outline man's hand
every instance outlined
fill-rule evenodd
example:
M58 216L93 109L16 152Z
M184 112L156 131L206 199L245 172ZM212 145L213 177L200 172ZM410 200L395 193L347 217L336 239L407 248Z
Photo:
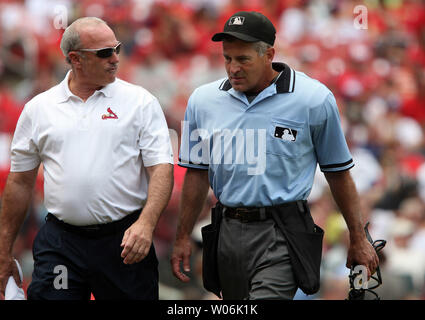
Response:
M186 172L181 195L180 208L176 237L170 261L174 276L183 282L187 282L191 279L179 269L182 262L184 272L190 272L191 240L190 235L205 203L209 188L208 171L204 170L188 168Z
M25 218L31 199L32 192L36 179L39 165L32 170L21 172L10 172L6 184L2 197L2 201L0 213L0 299L3 300L8 280L11 275L14 277L15 281L18 286L22 285L20 279L18 269L12 255L12 248L21 226Z
M190 278L184 273L180 269L181 262L183 262L183 270L186 272L190 272L190 267L191 245L191 241L187 236L186 238L180 239L175 242L171 258L172 271L176 278L183 282L189 282Z
M354 241L350 241L350 246L348 251L346 267L349 268L356 265L362 265L367 267L368 273L368 281L375 272L379 264L379 259L377 255L375 250L368 240L364 237L363 239Z
M375 271L379 264L379 260L375 250L367 239L363 227L362 216L360 212L360 199L354 182L348 170L340 172L326 172L325 176L328 182L333 196L344 218L350 233L350 246L348 252L346 266L349 268L356 265L362 265L368 268L368 280Z
M152 243L153 233L153 229L147 225L138 220L134 223L125 231L121 245L123 248L121 255L124 260L123 262L126 264L131 264L139 262L147 256L149 252Z
M5 298L5 291L9 277L12 276L19 287L22 287L22 284L19 273L16 263L13 258L14 257L9 256L5 256L3 255L1 256L0 257L0 300L4 300Z
M121 255L125 264L131 264L139 262L147 256L152 245L153 233L160 215L167 205L170 198L173 186L173 165L165 163L147 167L146 168L149 178L149 183L148 194L146 203L138 220L127 229L124 234L121 245L123 248Z

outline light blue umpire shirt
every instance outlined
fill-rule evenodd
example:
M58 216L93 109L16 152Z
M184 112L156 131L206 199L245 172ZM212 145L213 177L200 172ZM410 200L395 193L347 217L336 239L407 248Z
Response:
M227 207L257 207L278 205L287 202L307 199L312 187L317 163L323 172L341 171L351 169L354 164L342 130L337 105L333 94L326 86L302 73L294 70L282 63L273 63L273 68L280 73L277 79L265 89L250 103L244 93L234 90L228 79L223 79L198 87L190 96L182 125L182 134L179 158L179 165L184 167L208 170L210 184L218 200Z

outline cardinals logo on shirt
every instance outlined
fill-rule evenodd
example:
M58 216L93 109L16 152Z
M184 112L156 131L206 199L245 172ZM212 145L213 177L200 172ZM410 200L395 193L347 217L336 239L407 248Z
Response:
M107 111L108 113L107 114L103 114L102 117L103 120L108 119L118 119L118 116L110 109L112 108L108 108Z

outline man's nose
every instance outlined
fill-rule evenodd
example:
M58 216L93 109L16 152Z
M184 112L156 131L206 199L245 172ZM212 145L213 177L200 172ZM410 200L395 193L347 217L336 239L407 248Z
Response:
M229 68L230 73L233 74L238 74L236 73L240 72L241 68L239 63L235 62L231 62Z
M115 64L119 62L119 55L114 51L110 58L109 57L109 62Z

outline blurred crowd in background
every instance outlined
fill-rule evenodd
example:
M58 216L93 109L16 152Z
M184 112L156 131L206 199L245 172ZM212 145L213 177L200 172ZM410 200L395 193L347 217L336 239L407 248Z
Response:
M340 110L343 127L356 165L351 171L361 197L364 221L370 221L369 231L374 239L387 239L387 245L380 254L383 285L377 290L383 299L425 299L425 4L418 0L380 0L362 1L254 0L250 1L212 0L0 0L0 198L3 191L10 165L10 144L18 117L25 103L37 94L59 83L69 68L59 48L63 27L81 16L97 16L108 22L124 46L120 56L119 77L146 88L158 98L163 108L170 128L179 134L188 97L197 86L226 76L220 43L210 41L211 36L222 29L225 21L236 11L251 10L259 11L269 17L277 29L275 61L280 61L321 81L334 93ZM317 169L317 176L309 200L314 221L325 230L322 269L322 287L316 295L306 296L298 291L296 299L346 299L349 287L348 276L350 270L345 267L348 242L348 232L344 221L333 201L322 173ZM181 284L172 276L169 259L175 234L180 192L185 169L175 165L175 185L172 198L155 231L155 243L160 264L160 299L214 299L202 288L201 269L202 245L199 227L209 222L209 209L216 201L211 193L193 235L194 244L190 284ZM47 213L43 205L43 180L41 167L33 201L14 248L14 255L21 263L25 275L24 288L30 283L33 265L31 248L33 240ZM365 10L366 14L361 20L359 14Z

